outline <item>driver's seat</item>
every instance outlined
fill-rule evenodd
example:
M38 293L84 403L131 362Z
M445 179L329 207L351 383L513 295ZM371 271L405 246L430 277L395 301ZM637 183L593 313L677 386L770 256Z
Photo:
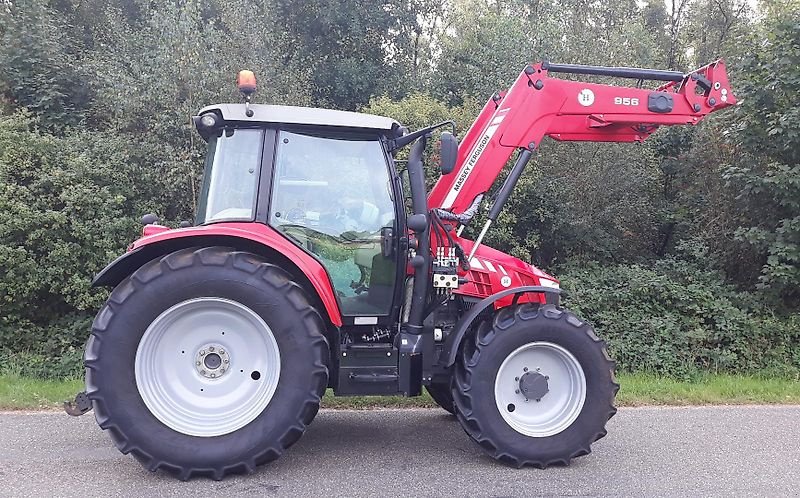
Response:
M392 300L394 292L394 282L396 269L394 260L384 257L381 252L381 245L380 240L373 242L368 242L361 245L356 249L354 256L354 262L369 275L369 283L367 293L367 301L375 305L383 305Z

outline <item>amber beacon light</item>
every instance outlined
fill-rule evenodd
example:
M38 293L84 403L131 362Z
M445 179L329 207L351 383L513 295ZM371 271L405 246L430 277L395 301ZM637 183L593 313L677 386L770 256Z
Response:
M237 76L236 83L238 88L241 93L248 97L255 92L257 87L256 78L253 72L249 70L241 70Z

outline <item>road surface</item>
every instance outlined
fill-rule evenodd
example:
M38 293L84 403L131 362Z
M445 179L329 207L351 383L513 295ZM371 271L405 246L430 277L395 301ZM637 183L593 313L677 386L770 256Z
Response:
M593 445L594 453L574 461L570 467L514 470L495 463L474 446L455 420L440 410L427 410L321 411L303 438L280 459L247 476L232 476L218 483L204 478L182 483L162 473L149 473L130 457L119 454L106 434L97 428L91 414L76 419L60 413L0 413L0 496L21 497L44 496L183 496L204 497L277 496L487 496L797 496L800 491L800 406L748 406L744 407L624 408L609 423L609 436Z

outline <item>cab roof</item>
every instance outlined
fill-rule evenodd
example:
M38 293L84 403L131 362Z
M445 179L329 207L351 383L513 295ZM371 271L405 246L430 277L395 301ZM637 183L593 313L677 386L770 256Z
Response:
M245 104L232 104L228 103L206 106L199 111L198 116L210 111L219 111L224 121L271 123L325 126L387 131L397 130L402 125L393 119L381 116L345 111L327 109L277 105L255 104L250 104L249 108L253 111L253 116L247 116Z

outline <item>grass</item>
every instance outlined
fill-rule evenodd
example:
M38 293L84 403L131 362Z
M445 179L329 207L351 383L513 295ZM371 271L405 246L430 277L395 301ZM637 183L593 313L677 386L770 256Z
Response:
M617 398L617 405L622 406L665 405L705 405L728 404L800 404L800 380L794 379L746 375L712 374L708 373L699 375L690 382L670 379L650 374L618 375L621 388Z
M14 375L0 375L0 410L38 410L58 408L63 401L74 398L75 394L84 389L83 379L57 380L46 380L27 378Z
M690 381L682 381L642 373L638 374L622 374L617 377L621 385L616 404L622 406L669 405L681 406L690 405L744 404L800 404L800 381L796 379L743 375L717 374L702 374ZM62 402L73 397L77 392L84 389L81 379L56 380L43 380L26 378L15 375L0 375L0 410L48 410L60 408ZM426 392L421 397L409 398L386 396L362 397L335 397L329 389L321 404L326 408L368 409L372 408L437 407Z

